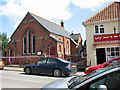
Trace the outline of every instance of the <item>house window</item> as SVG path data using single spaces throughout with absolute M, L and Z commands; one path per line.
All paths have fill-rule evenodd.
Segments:
M 61 45 L 59 45 L 59 52 L 61 52 Z
M 31 35 L 29 34 L 31 34 L 29 30 L 28 32 L 28 54 L 30 54 L 31 50 Z
M 108 60 L 109 60 L 115 57 L 120 57 L 120 47 L 109 47 L 111 48 L 106 48 L 107 61 Z
M 35 54 L 35 36 L 33 36 L 32 39 L 32 53 Z
M 26 37 L 24 37 L 23 40 L 23 54 L 26 54 Z
M 105 33 L 104 26 L 105 25 L 96 25 L 94 26 L 95 30 L 95 34 L 100 34 Z
M 67 54 L 69 54 L 69 42 L 67 40 Z

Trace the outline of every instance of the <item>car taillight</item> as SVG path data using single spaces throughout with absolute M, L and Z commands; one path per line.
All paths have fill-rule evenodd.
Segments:
M 76 65 L 71 65 L 69 64 L 66 68 L 76 67 Z
M 65 67 L 67 68 L 71 68 L 72 66 L 70 64 Z
M 4 65 L 4 62 L 2 62 L 2 65 Z

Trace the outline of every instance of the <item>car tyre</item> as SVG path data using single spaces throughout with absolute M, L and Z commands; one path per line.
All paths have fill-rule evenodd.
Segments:
M 71 74 L 65 74 L 65 77 L 67 77 Z
M 25 67 L 25 73 L 27 74 L 31 74 L 31 70 L 28 66 L 26 69 Z
M 61 70 L 60 69 L 56 69 L 53 71 L 53 75 L 56 77 L 60 77 L 62 74 Z

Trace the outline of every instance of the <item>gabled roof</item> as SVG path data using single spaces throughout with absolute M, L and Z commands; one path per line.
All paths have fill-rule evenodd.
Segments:
M 64 42 L 60 40 L 56 37 L 50 35 L 50 37 L 57 41 L 58 42 L 59 42 L 63 43 Z
M 83 24 L 88 23 L 94 22 L 101 21 L 109 20 L 120 19 L 120 2 L 115 1 L 111 3 L 96 13 L 83 22 Z
M 70 35 L 72 39 L 76 40 L 80 39 L 78 38 L 81 37 L 80 33 L 76 34 L 72 34 Z
M 69 38 L 69 40 L 70 38 L 72 42 L 76 45 L 77 45 L 79 44 L 75 43 L 75 41 L 71 38 L 70 33 L 61 26 L 48 20 L 44 19 L 43 18 L 32 13 L 28 12 L 24 18 L 29 14 L 30 15 L 41 25 L 49 32 L 54 34 L 58 35 Z M 12 37 L 19 27 L 23 21 L 25 19 L 23 19 L 14 32 L 11 37 Z M 57 41 L 60 41 L 54 37 L 51 37 Z
M 51 33 L 52 33 L 63 36 L 68 38 L 72 38 L 70 37 L 70 33 L 62 27 L 61 26 L 50 21 L 42 18 L 43 17 L 40 17 L 32 13 L 28 12 L 33 18 L 34 16 L 34 20 L 35 18 L 45 29 L 46 27 L 46 31 L 47 30 Z
M 35 18 L 45 29 L 46 27 L 46 31 L 47 30 L 51 33 L 52 33 L 66 37 L 70 39 L 71 39 L 71 40 L 74 44 L 78 46 L 78 44 L 71 38 L 70 33 L 61 26 L 50 21 L 42 18 L 42 17 L 36 15 L 32 13 L 28 12 L 33 18 L 34 16 L 34 20 Z M 52 37 L 53 38 L 58 41 L 56 38 Z

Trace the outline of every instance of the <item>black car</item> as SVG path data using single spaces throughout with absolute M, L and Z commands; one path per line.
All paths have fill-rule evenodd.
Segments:
M 58 76 L 62 76 L 63 75 L 67 76 L 71 74 L 75 74 L 77 72 L 77 68 L 75 63 L 70 62 L 60 58 L 43 58 L 41 59 L 35 63 L 34 64 L 26 65 L 24 68 L 24 72 L 27 74 L 34 74 L 32 73 L 37 74 L 51 74 L 58 77 Z

